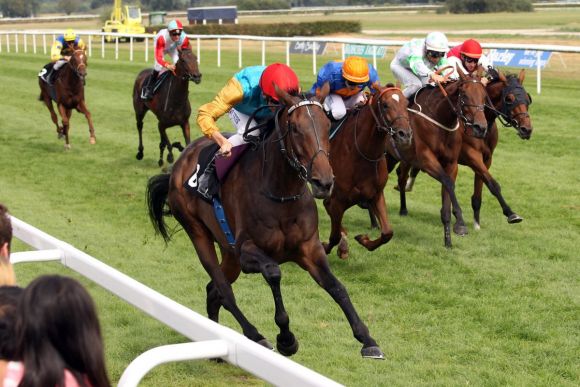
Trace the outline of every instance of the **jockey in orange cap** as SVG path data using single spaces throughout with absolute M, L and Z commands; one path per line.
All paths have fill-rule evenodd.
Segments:
M 325 100 L 324 106 L 331 119 L 335 120 L 339 120 L 345 116 L 348 109 L 365 100 L 363 92 L 366 86 L 370 89 L 373 83 L 380 81 L 377 72 L 364 58 L 356 56 L 350 56 L 343 62 L 337 61 L 329 62 L 322 67 L 318 73 L 317 80 L 313 85 L 310 91 L 314 95 L 327 81 L 330 85 L 330 93 Z
M 166 71 L 175 71 L 175 63 L 179 59 L 178 49 L 191 47 L 189 41 L 184 31 L 182 23 L 178 20 L 173 20 L 168 23 L 167 28 L 160 30 L 154 38 L 155 56 L 155 60 L 154 69 L 150 77 L 144 83 L 141 98 L 145 100 L 150 100 L 153 96 L 153 91 L 158 75 Z M 166 54 L 171 57 L 172 63 L 165 61 Z
M 227 157 L 231 156 L 232 147 L 246 143 L 243 137 L 247 125 L 252 115 L 257 112 L 247 128 L 252 128 L 271 119 L 274 112 L 270 109 L 258 109 L 266 105 L 278 104 L 278 98 L 276 94 L 274 84 L 290 94 L 299 92 L 299 80 L 294 71 L 286 65 L 281 63 L 275 63 L 268 66 L 253 66 L 245 68 L 234 75 L 218 93 L 212 101 L 201 106 L 198 111 L 197 122 L 203 134 L 215 141 L 220 147 L 218 154 Z M 215 165 L 213 160 L 198 181 L 198 191 L 208 199 L 212 197 L 208 192 L 211 182 L 215 177 Z M 237 132 L 228 138 L 224 137 L 216 124 L 216 120 L 227 113 Z M 258 136 L 261 132 L 257 129 L 248 134 Z

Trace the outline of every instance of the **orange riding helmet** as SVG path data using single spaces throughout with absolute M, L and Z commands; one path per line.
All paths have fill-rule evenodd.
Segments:
M 349 81 L 356 83 L 361 83 L 368 82 L 370 78 L 369 75 L 369 69 L 368 62 L 364 58 L 356 56 L 349 56 L 344 62 L 342 68 L 342 76 Z
M 275 91 L 274 83 L 281 89 L 289 93 L 299 91 L 299 81 L 295 72 L 287 65 L 280 63 L 275 63 L 266 67 L 261 76 L 259 85 L 265 95 L 277 101 L 279 101 Z

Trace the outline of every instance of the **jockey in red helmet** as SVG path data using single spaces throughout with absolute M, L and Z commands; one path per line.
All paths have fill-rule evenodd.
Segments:
M 468 39 L 461 44 L 451 49 L 447 55 L 449 64 L 462 70 L 464 74 L 471 74 L 475 72 L 480 64 L 486 70 L 490 65 L 490 61 L 483 53 L 482 47 L 479 42 L 473 39 Z M 482 83 L 487 84 L 487 78 L 482 78 Z M 453 76 L 457 76 L 456 72 Z
M 295 72 L 285 64 L 275 63 L 268 66 L 253 66 L 245 68 L 235 74 L 217 94 L 212 101 L 200 106 L 197 117 L 197 122 L 203 134 L 215 141 L 220 147 L 218 154 L 227 157 L 231 156 L 232 147 L 246 143 L 243 137 L 248 122 L 255 111 L 256 113 L 249 125 L 250 129 L 273 118 L 273 109 L 257 109 L 267 105 L 278 104 L 278 97 L 275 91 L 275 86 L 291 94 L 299 92 L 299 80 Z M 198 181 L 198 192 L 208 197 L 208 188 L 210 181 L 215 176 L 214 171 L 215 166 L 212 162 Z M 216 123 L 217 119 L 227 113 L 237 133 L 227 138 L 222 135 Z M 250 135 L 259 135 L 259 130 L 254 130 Z

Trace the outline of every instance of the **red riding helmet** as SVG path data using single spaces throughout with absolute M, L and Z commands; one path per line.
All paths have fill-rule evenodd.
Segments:
M 462 45 L 460 52 L 461 54 L 471 58 L 480 58 L 482 54 L 482 49 L 480 43 L 473 39 L 467 39 Z
M 299 81 L 297 76 L 293 70 L 287 65 L 280 63 L 275 63 L 268 66 L 263 72 L 260 79 L 259 85 L 265 95 L 277 101 L 278 101 L 278 97 L 276 94 L 274 84 L 276 84 L 279 88 L 288 92 L 294 92 L 299 90 Z

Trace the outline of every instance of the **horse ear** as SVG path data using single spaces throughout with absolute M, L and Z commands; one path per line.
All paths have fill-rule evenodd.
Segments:
M 456 65 L 454 66 L 457 74 L 459 75 L 460 79 L 465 80 L 467 77 L 464 73 L 462 69 L 460 68 L 458 64 L 454 64 Z
M 316 97 L 320 103 L 323 103 L 325 99 L 328 95 L 330 91 L 330 84 L 329 82 L 325 82 L 322 88 L 316 90 Z
M 400 81 L 397 81 L 395 85 L 397 87 L 395 88 L 401 89 L 401 85 Z
M 379 81 L 377 81 L 371 84 L 371 88 L 378 91 L 380 90 L 381 86 Z
M 293 103 L 289 94 L 284 90 L 278 87 L 276 83 L 273 83 L 276 94 L 278 97 L 280 102 L 281 102 L 286 105 L 292 105 Z
M 523 84 L 523 82 L 525 78 L 525 69 L 521 69 L 519 74 L 518 78 L 520 82 L 520 84 Z
M 504 83 L 507 83 L 507 79 L 505 75 L 502 71 L 498 69 L 497 71 L 499 79 Z

